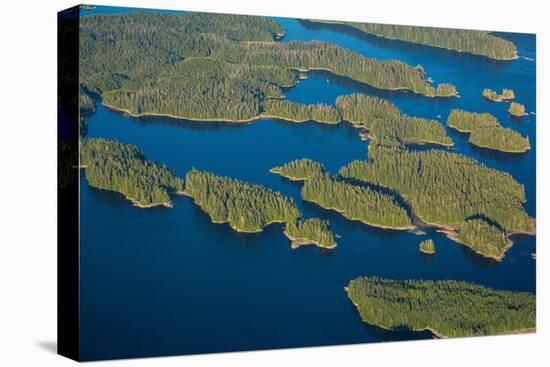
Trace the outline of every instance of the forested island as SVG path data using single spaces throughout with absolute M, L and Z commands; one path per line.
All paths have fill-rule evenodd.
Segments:
M 288 222 L 285 227 L 284 233 L 291 241 L 291 248 L 295 249 L 301 246 L 308 245 L 314 245 L 326 249 L 332 249 L 336 247 L 336 243 L 334 236 L 330 230 L 328 221 L 321 220 L 317 218 L 312 218 L 295 222 Z
M 530 149 L 529 139 L 524 137 L 513 129 L 502 127 L 496 118 L 492 115 L 488 113 L 478 113 L 465 111 L 463 110 L 455 109 L 450 112 L 447 122 L 448 126 L 453 128 L 461 132 L 469 133 L 469 142 L 480 147 L 511 153 L 523 153 Z
M 310 159 L 305 158 L 292 161 L 284 164 L 284 165 L 272 168 L 270 172 L 281 175 L 281 176 L 294 181 L 303 181 L 311 178 L 315 176 L 324 174 L 325 171 L 323 165 Z
M 435 254 L 435 245 L 433 240 L 432 239 L 428 239 L 421 242 L 420 241 L 419 248 L 420 252 L 424 253 L 425 254 L 431 255 Z
M 436 47 L 483 56 L 493 59 L 500 60 L 512 60 L 518 57 L 516 47 L 514 43 L 503 38 L 495 36 L 485 31 L 429 27 L 402 25 L 381 24 L 325 21 L 307 21 L 318 24 L 336 24 L 346 26 L 359 31 L 380 37 Z
M 535 331 L 536 325 L 536 299 L 533 293 L 498 290 L 471 283 L 451 280 L 434 281 L 424 280 L 393 280 L 374 277 L 360 277 L 350 281 L 347 290 L 348 298 L 355 305 L 363 322 L 388 330 L 406 330 L 417 331 L 428 330 L 438 337 L 457 337 L 504 334 Z
M 356 127 L 368 130 L 368 136 L 372 139 L 379 138 L 385 136 L 395 136 L 404 143 L 414 143 L 418 144 L 427 143 L 448 146 L 454 145 L 452 140 L 448 137 L 444 128 L 439 122 L 422 118 L 406 116 L 393 104 L 387 100 L 374 96 L 358 93 L 349 95 L 339 96 L 336 101 L 337 108 L 341 114 L 343 119 L 351 123 Z
M 154 163 L 146 159 L 142 151 L 137 146 L 121 143 L 113 140 L 97 139 L 82 139 L 80 145 L 80 166 L 85 169 L 85 174 L 89 185 L 97 188 L 121 193 L 136 206 L 146 208 L 162 205 L 170 207 L 171 203 L 169 194 L 173 193 L 182 194 L 185 183 L 166 167 Z
M 326 209 L 334 210 L 340 213 L 347 219 L 360 221 L 368 225 L 376 227 L 403 230 L 413 229 L 413 225 L 406 209 L 391 195 L 368 188 L 336 180 L 328 174 L 322 175 L 315 176 L 305 181 L 301 193 L 303 200 L 312 202 Z
M 515 99 L 515 94 L 513 90 L 509 89 L 503 89 L 501 94 L 500 95 L 495 92 L 495 91 L 488 88 L 485 88 L 482 93 L 482 96 L 487 99 L 493 102 L 498 102 L 507 101 Z
M 235 230 L 241 232 L 260 232 L 266 226 L 272 223 L 288 223 L 295 222 L 301 215 L 293 199 L 284 196 L 261 185 L 247 183 L 233 178 L 218 176 L 212 173 L 193 169 L 186 174 L 185 189 L 185 194 L 193 198 L 196 204 L 200 206 L 210 217 L 213 223 L 227 223 Z
M 319 117 L 322 122 L 335 123 L 339 120 L 333 110 L 325 106 L 300 106 L 281 103 L 271 99 L 283 97 L 281 87 L 294 85 L 301 74 L 310 70 L 320 69 L 383 89 L 397 90 L 402 89 L 430 96 L 440 93 L 447 95 L 452 88 L 447 83 L 435 89 L 425 77 L 423 70 L 394 60 L 381 61 L 365 57 L 330 43 L 320 42 L 277 42 L 284 30 L 275 22 L 263 17 L 196 13 L 178 14 L 134 13 L 124 14 L 94 15 L 81 18 L 80 31 L 80 78 L 82 87 L 87 91 L 101 97 L 105 105 L 134 116 L 159 115 L 193 120 L 246 122 L 260 118 L 264 111 L 276 112 L 279 117 L 294 120 Z
M 505 230 L 534 233 L 533 225 L 523 206 L 526 200 L 524 187 L 509 174 L 488 167 L 460 154 L 440 150 L 410 151 L 392 138 L 386 138 L 379 142 L 374 142 L 369 145 L 369 159 L 351 162 L 348 166 L 341 168 L 340 175 L 345 178 L 358 180 L 395 190 L 410 203 L 416 217 L 425 225 L 434 226 L 445 231 L 452 239 L 457 240 L 456 234 L 467 219 L 481 215 L 495 223 Z M 495 256 L 494 250 L 475 249 L 486 257 L 499 258 L 501 254 Z M 477 248 L 476 242 L 467 238 L 459 242 L 471 248 Z M 492 239 L 498 248 L 498 237 Z
M 263 102 L 263 110 L 262 117 L 283 119 L 295 122 L 315 121 L 321 123 L 332 124 L 336 124 L 341 121 L 341 117 L 338 111 L 332 106 L 325 104 L 317 104 L 307 105 L 285 100 L 275 99 L 268 99 Z
M 526 112 L 525 110 L 525 106 L 522 104 L 515 102 L 511 102 L 509 107 L 508 112 L 513 116 L 518 117 L 522 117 L 528 114 Z

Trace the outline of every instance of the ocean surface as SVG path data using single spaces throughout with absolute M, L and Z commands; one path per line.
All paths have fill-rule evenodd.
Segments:
M 278 223 L 257 234 L 239 234 L 225 224 L 213 224 L 202 210 L 187 197 L 173 197 L 174 208 L 139 209 L 118 194 L 89 187 L 81 172 L 80 189 L 81 211 L 80 277 L 81 283 L 81 354 L 85 360 L 312 346 L 431 338 L 429 333 L 389 332 L 364 324 L 343 290 L 350 280 L 363 274 L 400 279 L 453 279 L 469 281 L 500 289 L 535 292 L 535 236 L 517 236 L 502 262 L 487 259 L 431 230 L 424 235 L 372 228 L 302 201 L 300 197 L 301 184 L 290 182 L 267 171 L 271 168 L 294 159 L 307 157 L 320 162 L 334 174 L 351 160 L 367 158 L 368 143 L 360 140 L 358 132 L 347 123 L 331 126 L 310 122 L 301 124 L 265 119 L 249 124 L 198 122 L 155 117 L 133 118 L 109 110 L 98 104 L 97 112 L 90 116 L 88 137 L 107 138 L 138 145 L 150 160 L 167 165 L 182 177 L 193 167 L 263 185 L 294 198 L 305 217 L 329 219 L 339 247 L 331 251 L 308 247 L 292 250 Z M 469 144 L 466 135 L 447 129 L 455 144 L 451 149 L 510 174 L 525 186 L 527 196 L 526 211 L 535 217 L 535 199 L 536 114 L 515 120 L 507 114 L 507 103 L 490 103 L 481 97 L 482 89 L 488 87 L 500 92 L 503 87 L 514 89 L 518 100 L 530 112 L 535 112 L 535 35 L 498 33 L 516 44 L 521 58 L 506 62 L 440 49 L 362 35 L 330 24 L 320 27 L 292 19 L 274 18 L 285 30 L 284 43 L 293 40 L 321 40 L 335 43 L 366 56 L 381 59 L 397 59 L 412 65 L 421 64 L 435 83 L 448 82 L 456 85 L 461 98 L 442 99 L 422 97 L 411 93 L 383 91 L 321 72 L 312 72 L 296 86 L 285 91 L 286 99 L 304 103 L 323 102 L 333 104 L 338 95 L 360 92 L 388 98 L 409 115 L 436 119 L 444 124 L 450 110 L 456 108 L 495 114 L 503 126 L 512 128 L 529 137 L 532 149 L 524 154 L 507 154 L 480 149 Z M 427 237 L 435 240 L 436 254 L 430 257 L 419 253 L 418 243 Z M 98 7 L 90 11 L 82 11 L 82 15 L 128 12 L 136 9 Z

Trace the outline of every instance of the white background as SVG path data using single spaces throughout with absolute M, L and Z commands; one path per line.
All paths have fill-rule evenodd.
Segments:
M 67 366 L 75 363 L 55 354 L 56 332 L 56 12 L 77 3 L 72 1 L 56 0 L 31 1 L 9 0 L 3 2 L 0 14 L 0 76 L 0 140 L 0 366 Z M 269 352 L 255 352 L 103 362 L 94 363 L 94 366 L 251 366 L 348 365 L 391 366 L 402 362 L 408 365 L 483 366 L 531 366 L 548 365 L 550 358 L 550 312 L 548 292 L 550 281 L 548 268 L 549 204 L 548 183 L 549 147 L 543 142 L 550 139 L 547 102 L 549 101 L 548 40 L 550 27 L 543 1 L 467 0 L 454 1 L 336 0 L 326 2 L 299 0 L 275 0 L 268 2 L 253 0 L 121 1 L 96 1 L 97 4 L 313 18 L 514 31 L 537 33 L 537 121 L 538 146 L 537 169 L 537 241 L 537 335 L 526 335 L 374 344 L 334 347 L 297 349 Z

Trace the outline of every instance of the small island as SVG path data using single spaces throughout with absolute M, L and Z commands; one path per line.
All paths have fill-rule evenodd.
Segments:
M 334 210 L 342 214 L 346 218 L 352 220 L 357 220 L 374 227 L 401 230 L 409 230 L 414 228 L 406 209 L 391 195 L 376 191 L 367 187 L 359 186 L 336 180 L 326 173 L 325 175 L 317 176 L 305 181 L 301 193 L 303 200 L 312 202 L 326 209 Z
M 528 114 L 527 113 L 525 110 L 525 106 L 522 104 L 515 102 L 511 102 L 508 111 L 510 114 L 511 115 L 515 117 L 522 117 Z
M 253 233 L 262 231 L 264 227 L 272 223 L 294 223 L 301 215 L 293 199 L 260 185 L 252 184 L 224 176 L 218 176 L 212 173 L 193 169 L 186 174 L 185 195 L 192 197 L 197 205 L 206 212 L 214 223 L 228 223 L 230 227 L 239 232 Z
M 341 117 L 338 111 L 332 106 L 325 104 L 316 104 L 310 105 L 302 104 L 286 100 L 274 99 L 269 99 L 263 102 L 264 111 L 262 113 L 262 117 L 267 118 L 274 118 L 286 120 L 299 123 L 299 122 L 314 121 L 327 124 L 337 124 L 341 121 Z
M 432 239 L 428 239 L 423 241 L 419 244 L 419 251 L 425 254 L 431 255 L 435 254 L 435 245 L 433 240 Z
M 306 245 L 315 245 L 324 249 L 334 249 L 336 246 L 336 242 L 334 236 L 330 230 L 328 221 L 321 220 L 316 218 L 312 218 L 300 221 L 287 223 L 285 227 L 284 233 L 289 240 L 291 240 L 291 247 L 294 249 Z
M 485 88 L 482 93 L 482 96 L 488 100 L 492 102 L 498 102 L 509 101 L 515 99 L 515 94 L 513 90 L 509 89 L 503 89 L 501 94 L 500 95 L 498 94 L 494 91 L 488 88 Z
M 272 168 L 270 171 L 272 173 L 278 174 L 292 181 L 303 181 L 315 176 L 324 174 L 325 171 L 323 165 L 310 159 L 305 158 L 292 161 L 284 164 L 284 165 Z
M 359 93 L 349 95 L 339 96 L 336 101 L 336 107 L 340 111 L 342 118 L 352 124 L 353 126 L 363 130 L 368 130 L 368 138 L 375 139 L 385 136 L 397 136 L 402 142 L 410 144 L 433 144 L 445 146 L 452 146 L 453 142 L 446 133 L 445 129 L 439 122 L 422 118 L 405 116 L 395 105 L 386 99 Z M 367 138 L 363 134 L 362 139 Z
M 453 109 L 449 115 L 447 122 L 448 126 L 458 131 L 465 133 L 469 133 L 469 142 L 480 147 L 510 153 L 524 153 L 530 149 L 530 143 L 528 138 L 524 137 L 513 129 L 502 127 L 496 118 L 492 115 L 488 113 L 478 113 L 470 112 L 458 109 Z
M 152 162 L 146 159 L 141 149 L 133 145 L 121 143 L 113 140 L 99 139 L 82 139 L 80 145 L 80 167 L 85 169 L 85 175 L 89 185 L 100 189 L 113 191 L 121 193 L 137 207 L 146 208 L 161 206 L 171 207 L 170 193 L 182 194 L 185 182 L 166 167 Z
M 373 277 L 360 277 L 350 281 L 346 290 L 349 298 L 356 308 L 363 322 L 388 330 L 430 331 L 435 337 L 444 338 L 534 332 L 536 327 L 536 297 L 533 293 L 499 290 L 467 282 L 451 280 L 432 281 L 426 280 L 396 280 Z

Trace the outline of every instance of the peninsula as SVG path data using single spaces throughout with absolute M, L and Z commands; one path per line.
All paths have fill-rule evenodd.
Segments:
M 193 198 L 196 204 L 200 206 L 210 217 L 213 223 L 228 223 L 230 227 L 239 232 L 261 232 L 264 227 L 272 223 L 294 223 L 301 215 L 293 199 L 284 196 L 261 185 L 247 183 L 239 180 L 223 176 L 218 176 L 212 173 L 193 169 L 186 174 L 185 194 Z
M 291 240 L 291 246 L 293 250 L 301 246 L 308 245 L 314 245 L 324 249 L 334 249 L 336 246 L 336 242 L 334 236 L 330 230 L 328 221 L 321 220 L 316 218 L 313 218 L 300 221 L 287 223 L 285 227 L 284 233 L 289 240 Z
M 121 193 L 137 207 L 148 208 L 156 206 L 164 206 L 171 207 L 170 193 L 182 194 L 184 185 L 183 179 L 179 178 L 170 170 L 164 166 L 152 162 L 146 159 L 142 151 L 137 146 L 121 143 L 113 140 L 97 139 L 82 139 L 80 145 L 80 166 L 85 169 L 85 175 L 89 185 L 100 189 L 113 191 Z
M 341 114 L 343 119 L 349 122 L 355 127 L 368 131 L 368 138 L 375 139 L 385 136 L 395 136 L 405 143 L 414 144 L 421 144 L 426 143 L 447 146 L 452 146 L 453 142 L 447 135 L 445 129 L 439 122 L 422 118 L 406 116 L 392 103 L 385 99 L 360 93 L 357 93 L 349 95 L 339 96 L 336 101 L 336 106 Z
M 334 179 L 331 175 L 326 174 L 313 177 L 305 181 L 301 193 L 303 200 L 312 202 L 326 209 L 334 210 L 342 214 L 346 218 L 352 220 L 356 220 L 374 227 L 399 230 L 409 230 L 414 228 L 406 209 L 401 205 L 397 201 L 392 195 L 383 193 L 366 187 L 351 184 Z
M 302 181 L 307 180 L 315 176 L 324 174 L 325 171 L 323 165 L 310 159 L 305 158 L 292 161 L 284 164 L 284 165 L 272 168 L 270 171 L 272 173 L 278 174 L 292 181 Z
M 309 20 L 305 22 L 308 22 L 322 26 L 338 25 L 334 29 L 339 31 L 339 27 L 347 27 L 354 30 L 379 37 L 446 49 L 478 55 L 497 60 L 512 60 L 518 57 L 517 49 L 514 43 L 485 31 L 429 27 L 402 25 L 345 22 Z

